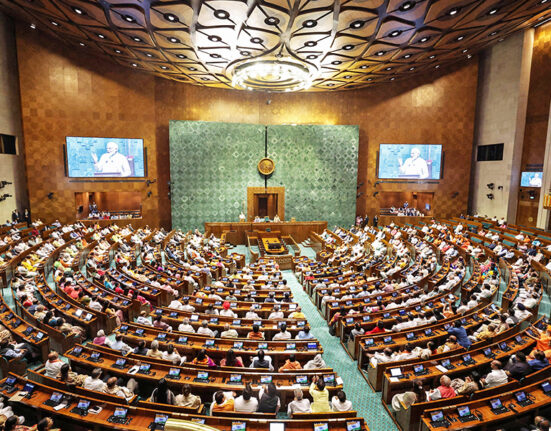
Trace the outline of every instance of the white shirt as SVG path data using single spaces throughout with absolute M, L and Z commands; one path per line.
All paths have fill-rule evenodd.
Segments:
M 291 417 L 293 413 L 311 413 L 311 404 L 309 399 L 303 398 L 302 400 L 298 401 L 294 400 L 289 403 L 287 413 L 289 417 Z
M 234 409 L 236 412 L 249 413 L 253 413 L 257 411 L 258 405 L 258 399 L 252 396 L 248 401 L 244 400 L 243 396 L 240 396 L 234 399 Z
M 84 380 L 83 387 L 84 389 L 93 390 L 100 392 L 104 392 L 107 387 L 107 385 L 100 379 L 94 379 L 90 376 L 89 376 Z
M 61 368 L 64 364 L 64 362 L 60 360 L 55 361 L 50 363 L 49 359 L 45 364 L 45 376 L 53 378 L 57 378 Z

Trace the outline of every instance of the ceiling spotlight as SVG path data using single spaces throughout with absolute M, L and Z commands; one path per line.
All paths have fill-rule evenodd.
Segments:
M 176 56 L 181 59 L 183 59 L 187 58 L 187 56 L 183 54 L 177 54 Z
M 460 36 L 456 38 L 456 41 L 460 41 L 464 39 L 464 36 Z
M 428 38 L 430 37 L 426 36 L 420 39 L 421 44 L 422 43 L 424 43 L 428 41 L 430 39 Z
M 361 69 L 367 69 L 368 67 L 368 65 L 364 64 L 365 65 L 361 65 L 360 68 Z
M 306 41 L 304 45 L 308 47 L 313 47 L 317 45 L 317 42 L 315 41 Z
M 168 69 L 168 67 L 163 65 L 162 67 L 161 65 L 161 69 L 166 70 Z
M 78 44 L 83 47 L 87 46 L 84 44 L 86 43 L 81 42 Z
M 405 59 L 409 59 L 411 56 L 411 54 L 407 54 L 402 57 Z
M 136 42 L 142 42 L 142 39 L 139 37 L 136 36 L 131 38 Z
M 375 54 L 378 56 L 382 56 L 387 52 L 383 51 L 379 51 Z
M 392 70 L 392 67 L 389 67 L 385 68 L 386 71 L 388 71 Z
M 316 20 L 308 20 L 303 23 L 303 27 L 312 28 L 316 26 L 318 24 Z
M 221 37 L 214 35 L 210 35 L 212 36 L 208 36 L 208 39 L 212 42 L 220 42 L 222 40 Z
M 488 15 L 493 15 L 497 13 L 498 11 L 498 9 L 496 8 L 491 9 L 489 12 L 488 10 Z
M 453 8 L 449 10 L 447 14 L 450 16 L 452 16 L 456 15 L 459 11 L 461 9 L 457 8 Z
M 192 71 L 196 71 L 197 69 L 193 67 L 189 67 L 188 70 Z
M 121 51 L 119 49 L 115 49 L 114 52 L 118 54 L 121 54 Z
M 472 58 L 472 56 L 473 55 L 469 54 L 467 56 L 468 59 Z
M 226 19 L 230 16 L 228 12 L 224 10 L 219 9 L 214 11 L 214 16 L 219 19 Z
M 402 4 L 399 8 L 400 11 L 406 11 L 411 9 L 415 6 L 416 2 L 414 1 L 406 1 L 406 2 Z
M 280 20 L 278 18 L 270 16 L 271 17 L 268 17 L 264 20 L 265 24 L 275 26 L 279 24 L 280 22 Z
M 494 36 L 499 32 L 496 31 L 492 31 L 494 32 L 490 33 L 490 36 Z
M 441 68 L 440 67 L 440 65 L 435 65 L 435 69 Z
M 347 79 L 349 79 L 353 77 L 350 75 L 346 75 L 342 78 Z
M 132 63 L 133 68 L 134 67 L 137 67 L 138 66 L 137 63 Z
M 495 184 L 493 183 L 488 183 L 487 185 L 488 189 L 493 190 L 495 186 Z
M 167 39 L 172 43 L 179 43 L 180 41 L 179 39 L 174 37 L 171 37 Z
M 411 71 L 415 70 L 415 67 L 410 67 L 409 70 Z
M 146 56 L 150 58 L 151 58 L 154 56 L 150 53 L 146 53 Z
M 332 83 L 328 83 L 327 85 L 328 87 L 332 87 L 336 84 Z
M 205 81 L 209 81 L 210 79 L 206 77 L 202 77 L 201 80 Z
M 55 21 L 51 21 L 51 24 L 55 26 L 60 26 L 58 25 L 60 24 Z
M 462 53 L 467 53 L 468 51 L 468 49 L 463 49 Z
M 124 20 L 130 23 L 134 23 L 135 21 L 135 20 L 132 16 L 128 15 L 124 15 Z
M 312 55 L 307 55 L 306 58 L 310 60 L 313 60 L 317 58 L 319 56 L 315 55 L 311 54 Z
M 178 17 L 176 15 L 169 13 L 163 15 L 166 20 L 170 22 L 175 22 L 179 21 Z
M 391 80 L 389 81 L 393 81 L 397 78 L 393 77 L 389 79 Z
M 105 39 L 105 36 L 102 34 L 97 34 L 97 37 L 101 39 Z
M 486 195 L 489 200 L 493 200 L 494 199 L 494 195 L 491 193 L 490 193 Z
M 372 78 L 368 78 L 367 81 L 371 81 L 374 79 Z
M 335 65 L 339 65 L 343 62 L 342 61 L 336 60 L 334 61 L 332 61 L 331 64 Z
M 430 57 L 429 55 L 429 59 L 433 59 L 437 57 L 435 55 L 431 55 Z
M 30 25 L 31 30 L 32 29 L 36 29 L 36 25 L 33 23 L 31 24 Z
M 396 30 L 392 31 L 389 35 L 391 37 L 395 37 L 399 36 L 402 32 L 401 30 Z
M 548 2 L 548 0 L 542 0 L 538 3 L 543 4 L 544 4 Z
M 352 50 L 354 47 L 354 45 L 350 44 L 343 46 L 343 49 L 346 50 Z
M 212 58 L 219 58 L 222 56 L 219 54 L 215 53 L 211 53 L 210 56 Z
M 350 28 L 355 29 L 359 29 L 363 27 L 365 23 L 365 21 L 359 20 L 355 20 L 357 21 L 353 21 L 350 25 Z
M 248 51 L 244 51 L 246 50 L 240 52 L 241 57 L 242 56 L 249 56 L 252 54 Z
M 261 44 L 263 43 L 263 39 L 262 39 L 258 37 L 254 37 L 250 39 L 250 42 L 253 43 L 257 44 Z
M 75 13 L 79 15 L 83 15 L 84 13 L 85 12 L 81 9 L 76 7 L 74 7 L 72 8 Z

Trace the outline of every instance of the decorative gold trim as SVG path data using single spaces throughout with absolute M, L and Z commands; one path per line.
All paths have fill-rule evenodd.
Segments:
M 259 161 L 257 168 L 258 166 L 258 171 L 263 175 L 269 175 L 273 173 L 275 169 L 275 164 L 272 159 L 268 158 L 264 158 Z

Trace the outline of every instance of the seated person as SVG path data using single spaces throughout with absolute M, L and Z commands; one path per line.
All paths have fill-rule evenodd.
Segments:
M 280 398 L 276 387 L 272 382 L 267 385 L 263 385 L 259 391 L 259 400 L 257 412 L 261 413 L 277 413 L 281 406 Z
M 330 412 L 331 410 L 329 403 L 329 392 L 325 386 L 324 379 L 319 376 L 313 376 L 313 379 L 309 389 L 309 392 L 313 399 L 311 406 L 312 412 L 315 413 Z
M 456 392 L 451 386 L 451 379 L 447 375 L 443 375 L 440 379 L 440 386 L 434 390 L 429 392 L 428 397 L 431 400 L 435 400 L 456 397 Z
M 173 405 L 175 404 L 175 397 L 172 391 L 168 387 L 167 381 L 165 378 L 161 378 L 158 383 L 156 388 L 154 389 L 150 398 L 150 402 L 157 403 Z
M 235 398 L 234 403 L 234 409 L 236 412 L 247 413 L 253 413 L 257 411 L 258 407 L 258 399 L 253 396 L 253 392 L 250 384 L 248 383 L 243 391 L 241 396 Z
M 294 399 L 288 404 L 288 408 L 287 413 L 290 418 L 295 413 L 310 413 L 312 412 L 311 408 L 311 404 L 309 399 L 303 397 L 303 390 L 300 388 L 294 388 Z
M 247 338 L 249 339 L 260 340 L 264 340 L 264 335 L 259 329 L 259 325 L 254 324 L 252 328 L 252 331 L 248 333 Z
M 269 371 L 273 371 L 274 369 L 272 365 L 272 360 L 270 356 L 266 356 L 264 351 L 263 350 L 259 350 L 256 357 L 253 358 L 251 362 L 250 368 L 265 368 L 271 370 Z
M 175 405 L 183 407 L 196 408 L 198 409 L 201 404 L 201 398 L 198 396 L 191 393 L 191 386 L 187 383 L 183 385 L 181 394 L 176 396 L 175 401 Z
M 226 323 L 224 327 L 224 331 L 221 333 L 221 337 L 224 338 L 238 338 L 238 332 L 230 327 L 229 323 Z
M 211 412 L 225 411 L 234 412 L 234 398 L 228 396 L 222 391 L 217 391 L 214 395 L 214 402 L 211 408 Z
M 352 402 L 348 400 L 347 401 L 346 395 L 344 391 L 340 390 L 337 394 L 337 395 L 332 398 L 331 402 L 331 406 L 333 411 L 338 412 L 351 411 L 352 409 Z
M 273 340 L 274 341 L 288 340 L 291 339 L 291 335 L 289 331 L 287 331 L 287 325 L 284 323 L 280 325 L 280 332 L 274 335 Z
M 486 388 L 494 387 L 508 382 L 508 376 L 506 372 L 502 368 L 502 364 L 497 360 L 493 360 L 491 363 L 491 371 L 485 377 L 480 380 L 481 384 Z
M 297 361 L 295 355 L 291 354 L 289 358 L 285 362 L 279 369 L 278 372 L 291 371 L 298 370 L 302 369 L 301 363 Z
M 526 355 L 521 351 L 516 354 L 506 366 L 505 369 L 506 374 L 510 377 L 518 380 L 524 377 L 529 374 L 533 371 L 531 366 L 527 361 Z

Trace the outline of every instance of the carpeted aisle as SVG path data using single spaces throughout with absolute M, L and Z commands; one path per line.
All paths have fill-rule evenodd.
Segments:
M 309 296 L 305 292 L 291 270 L 283 271 L 283 275 L 292 291 L 294 299 L 301 307 L 311 327 L 312 332 L 322 345 L 324 350 L 324 359 L 328 366 L 332 367 L 343 380 L 343 387 L 348 399 L 352 401 L 354 409 L 358 411 L 358 415 L 364 418 L 371 431 L 394 431 L 398 429 L 381 403 L 381 394 L 374 393 L 358 370 L 357 363 L 350 358 L 341 345 L 339 338 L 329 335 L 327 322 L 322 318 L 314 304 L 310 300 Z

